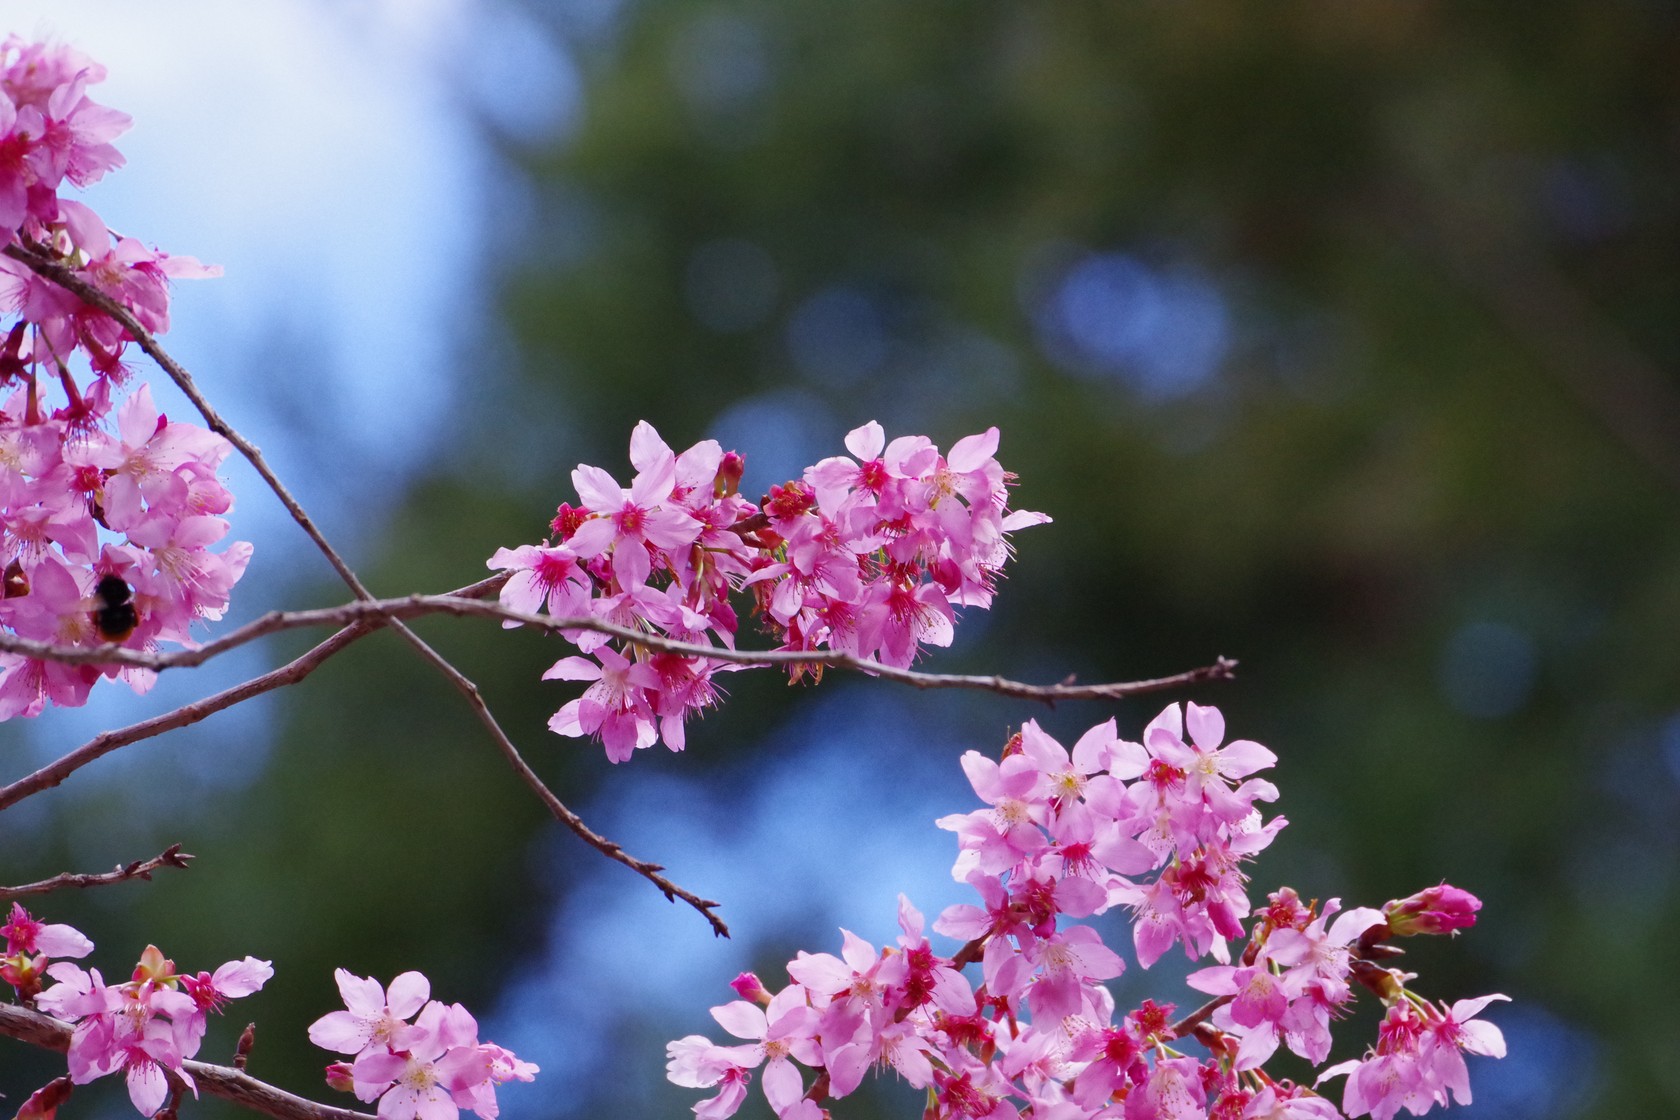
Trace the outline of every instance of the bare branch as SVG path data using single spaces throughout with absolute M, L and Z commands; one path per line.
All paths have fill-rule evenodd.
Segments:
M 404 599 L 373 601 L 364 600 L 338 607 L 287 612 L 272 611 L 200 646 L 164 653 L 132 649 L 114 645 L 65 646 L 0 633 L 0 651 L 65 664 L 115 664 L 155 670 L 199 666 L 216 656 L 276 632 L 319 626 L 343 626 L 360 621 L 385 626 L 391 619 L 443 612 L 438 609 L 414 608 L 413 603 L 476 597 L 497 592 L 508 576 L 502 574 L 435 597 L 410 596 Z
M 155 857 L 117 866 L 113 871 L 102 873 L 62 873 L 48 879 L 15 887 L 0 887 L 0 902 L 67 888 L 85 888 L 122 882 L 134 879 L 150 880 L 153 871 L 166 867 L 186 869 L 194 856 L 180 851 L 181 845 L 176 843 Z
M 302 680 L 326 660 L 362 636 L 396 622 L 392 614 L 377 603 L 353 603 L 333 610 L 266 616 L 292 619 L 296 625 L 317 625 L 338 619 L 349 623 L 336 634 L 285 666 L 160 716 L 102 734 L 37 771 L 0 790 L 0 811 L 24 798 L 58 785 L 70 774 L 115 749 L 199 721 L 220 710 L 261 693 Z M 703 915 L 718 936 L 728 936 L 728 928 L 712 911 L 720 904 L 682 888 L 660 873 L 663 866 L 631 856 L 616 843 L 593 831 L 540 780 L 497 722 L 476 685 L 416 636 L 422 656 L 434 663 L 463 695 L 503 756 L 554 817 L 586 843 L 650 880 L 668 899 L 685 902 Z M 478 601 L 460 596 L 491 593 L 499 587 L 503 577 L 493 577 L 446 596 L 432 597 L 455 608 Z M 425 604 L 427 596 L 390 602 L 411 606 L 416 599 Z M 277 625 L 263 632 L 290 627 Z M 418 609 L 412 613 L 439 613 Z M 295 622 L 302 615 L 308 622 Z
M 301 681 L 332 656 L 355 641 L 383 627 L 388 620 L 371 611 L 364 617 L 351 618 L 341 631 L 285 665 L 213 695 L 124 728 L 107 731 L 32 774 L 0 789 L 0 811 L 24 798 L 60 784 L 68 775 L 113 750 L 204 719 L 213 713 L 267 691 Z M 505 577 L 499 575 L 455 590 L 446 597 L 468 597 L 492 593 L 499 588 Z M 124 650 L 106 652 L 136 653 Z
M 299 1097 L 261 1081 L 238 1069 L 190 1060 L 183 1063 L 184 1069 L 197 1083 L 201 1092 L 206 1092 L 278 1120 L 375 1120 L 370 1114 L 318 1103 Z M 69 1049 L 72 1031 L 71 1025 L 41 1013 L 11 1004 L 0 1004 L 0 1034 L 47 1049 L 63 1053 Z
M 1167 1027 L 1162 1036 L 1163 1040 L 1168 1040 L 1182 1038 L 1193 1032 L 1203 1023 L 1220 1007 L 1232 1002 L 1236 996 L 1222 995 L 1213 998 Z
M 450 594 L 352 602 L 337 607 L 291 612 L 271 612 L 199 648 L 163 654 L 112 647 L 66 647 L 0 635 L 0 650 L 67 663 L 122 664 L 158 670 L 199 665 L 222 652 L 278 631 L 325 625 L 370 624 L 439 614 L 496 618 L 553 632 L 586 631 L 607 635 L 643 648 L 748 666 L 820 666 L 846 669 L 924 689 L 966 688 L 1052 704 L 1064 700 L 1111 700 L 1208 681 L 1232 679 L 1238 661 L 1220 656 L 1213 664 L 1170 676 L 1137 681 L 1082 685 L 1066 682 L 1050 685 L 1032 685 L 996 676 L 932 674 L 894 667 L 839 651 L 745 651 L 678 641 L 593 618 L 557 618 L 512 610 L 499 604 L 466 598 L 466 594 L 488 594 L 500 586 L 501 576 Z
M 672 902 L 683 901 L 700 913 L 711 926 L 716 936 L 729 937 L 728 926 L 713 912 L 720 903 L 699 896 L 679 886 L 661 874 L 663 866 L 630 856 L 620 845 L 590 829 L 576 813 L 564 804 L 529 766 L 490 710 L 477 685 L 415 636 L 414 640 L 466 700 L 500 751 L 519 777 L 556 819 L 586 843 L 611 859 L 623 864 L 650 881 Z M 490 605 L 470 600 L 462 600 L 481 606 Z
M 99 734 L 87 743 L 0 790 L 0 811 L 25 798 L 56 786 L 77 770 L 115 749 L 203 720 L 216 712 L 257 695 L 302 680 L 332 656 L 356 640 L 380 628 L 376 624 L 360 621 L 343 629 L 286 665 L 217 693 L 150 719 Z

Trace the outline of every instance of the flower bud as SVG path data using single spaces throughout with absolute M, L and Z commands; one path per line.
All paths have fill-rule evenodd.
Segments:
M 32 956 L 26 953 L 17 953 L 10 956 L 0 956 L 0 979 L 14 987 L 18 1001 L 28 1002 L 41 992 L 41 977 L 50 960 L 44 953 Z
M 1397 936 L 1452 933 L 1475 924 L 1475 914 L 1481 907 L 1481 901 L 1469 893 L 1444 882 L 1401 900 L 1392 900 L 1383 907 L 1390 933 Z
M 1395 969 L 1384 968 L 1366 960 L 1355 959 L 1350 962 L 1350 975 L 1385 1003 L 1391 1006 L 1402 999 L 1405 990 L 1404 985 L 1410 975 Z
M 329 1087 L 337 1091 L 350 1092 L 354 1090 L 354 1081 L 351 1063 L 342 1061 L 336 1061 L 327 1065 L 325 1069 L 326 1082 Z
M 770 1003 L 772 996 L 753 972 L 742 972 L 729 985 L 742 999 L 766 1005 Z
M 719 498 L 736 496 L 744 472 L 744 457 L 734 451 L 729 451 L 722 456 L 714 481 L 714 496 Z
M 177 979 L 174 962 L 164 957 L 155 945 L 148 945 L 137 964 L 131 979 L 136 983 L 150 982 L 173 988 Z
M 33 1093 L 17 1113 L 17 1120 L 54 1120 L 56 1110 L 71 1094 L 73 1086 L 70 1076 L 60 1076 Z

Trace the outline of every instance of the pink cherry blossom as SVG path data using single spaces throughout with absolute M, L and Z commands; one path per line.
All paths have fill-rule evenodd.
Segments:
M 14 902 L 7 923 L 0 927 L 0 934 L 6 938 L 6 954 L 43 954 L 50 957 L 79 959 L 88 955 L 95 948 L 92 941 L 69 925 L 43 923 L 31 916 L 20 903 Z
M 926 647 L 950 645 L 958 606 L 987 607 L 1008 552 L 1006 533 L 1049 519 L 1007 511 L 1008 476 L 992 457 L 998 443 L 996 429 L 958 442 L 947 461 L 926 436 L 887 438 L 878 423 L 865 424 L 848 435 L 846 445 L 863 463 L 840 457 L 824 460 L 752 505 L 735 492 L 744 463 L 709 439 L 678 454 L 644 421 L 632 433 L 629 458 L 636 472 L 628 489 L 602 468 L 582 464 L 571 474 L 581 506 L 561 505 L 551 526 L 559 543 L 498 550 L 489 566 L 511 573 L 500 595 L 505 606 L 599 620 L 679 641 L 734 647 L 739 620 L 730 595 L 745 591 L 782 650 L 833 649 L 901 668 L 912 664 Z M 715 703 L 714 664 L 665 656 L 653 679 L 628 670 L 662 656 L 660 652 L 581 629 L 562 634 L 587 655 L 615 645 L 618 663 L 593 666 L 562 658 L 551 677 L 595 682 L 583 700 L 565 704 L 549 725 L 558 734 L 600 738 L 615 762 L 661 738 L 674 750 L 683 749 L 687 717 Z M 796 662 L 788 669 L 794 678 L 821 674 Z
M 409 1026 L 406 1021 L 420 1011 L 430 996 L 430 982 L 419 972 L 405 972 L 392 980 L 389 992 L 375 980 L 356 976 L 344 969 L 337 969 L 334 976 L 347 1010 L 332 1012 L 315 1021 L 307 1030 L 310 1041 L 320 1047 L 342 1054 L 360 1054 L 382 1047 L 400 1049 Z

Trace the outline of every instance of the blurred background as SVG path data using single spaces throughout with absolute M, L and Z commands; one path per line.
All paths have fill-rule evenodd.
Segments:
M 1019 505 L 1056 518 L 1027 533 L 992 614 L 971 613 L 924 668 L 1048 681 L 1134 679 L 1239 657 L 1239 679 L 1173 697 L 1055 709 L 833 677 L 817 691 L 743 673 L 679 756 L 649 751 L 623 767 L 543 726 L 575 688 L 538 679 L 561 645 L 468 620 L 420 628 L 477 681 L 533 765 L 595 826 L 722 906 L 731 941 L 546 820 L 453 695 L 388 634 L 362 642 L 297 688 L 121 752 L 0 817 L 0 882 L 109 867 L 183 842 L 194 868 L 37 907 L 90 933 L 105 975 L 123 975 L 148 940 L 192 970 L 250 953 L 274 960 L 277 980 L 215 1027 L 201 1057 L 225 1061 L 245 1020 L 259 1022 L 252 1071 L 296 1092 L 327 1098 L 305 1026 L 337 1005 L 333 967 L 382 978 L 416 967 L 544 1075 L 501 1093 L 507 1119 L 686 1115 L 697 1095 L 664 1084 L 664 1041 L 718 1030 L 707 1014 L 742 967 L 778 983 L 794 950 L 836 951 L 840 924 L 877 943 L 892 938 L 899 890 L 931 917 L 966 894 L 948 876 L 953 841 L 930 822 L 974 803 L 955 760 L 1033 717 L 1066 742 L 1112 714 L 1131 738 L 1168 698 L 1220 705 L 1235 735 L 1272 746 L 1289 827 L 1255 868 L 1252 887 L 1375 906 L 1446 878 L 1486 900 L 1477 929 L 1411 954 L 1426 994 L 1449 1000 L 1498 991 L 1509 1058 L 1471 1060 L 1475 1118 L 1655 1117 L 1680 1107 L 1673 931 L 1680 922 L 1680 227 L 1680 9 L 1662 0 L 1058 4 L 777 0 L 285 0 L 248 4 L 6 0 L 2 30 L 62 37 L 111 68 L 95 98 L 135 115 L 124 168 L 88 198 L 116 229 L 227 266 L 225 279 L 179 287 L 171 347 L 277 466 L 378 592 L 440 591 L 479 579 L 494 548 L 539 540 L 579 461 L 628 477 L 628 431 L 645 417 L 678 449 L 710 436 L 747 454 L 749 494 L 788 478 L 870 418 L 943 445 L 996 423 Z M 92 736 L 240 680 L 304 648 L 300 635 L 163 679 L 156 691 L 0 727 L 0 778 L 11 780 Z M 236 617 L 346 598 L 249 471 L 236 467 L 235 536 L 257 543 Z M 0 1051 L 4 1109 L 52 1075 L 53 1062 L 8 1042 Z M 837 1106 L 837 1117 L 915 1116 L 920 1095 L 890 1080 Z M 1185 999 L 1181 956 L 1122 978 L 1119 999 Z M 132 1115 L 119 1084 L 78 1091 L 67 1115 Z M 1368 1015 L 1341 1033 L 1344 1058 L 1370 1038 Z M 1131 951 L 1118 915 L 1102 928 Z

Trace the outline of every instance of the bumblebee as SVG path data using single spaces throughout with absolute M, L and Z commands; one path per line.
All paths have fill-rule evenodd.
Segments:
M 133 591 L 127 582 L 115 574 L 106 574 L 100 578 L 95 589 L 95 597 L 100 605 L 89 612 L 89 620 L 105 641 L 114 643 L 123 641 L 129 637 L 138 625 L 139 615 L 132 601 Z

